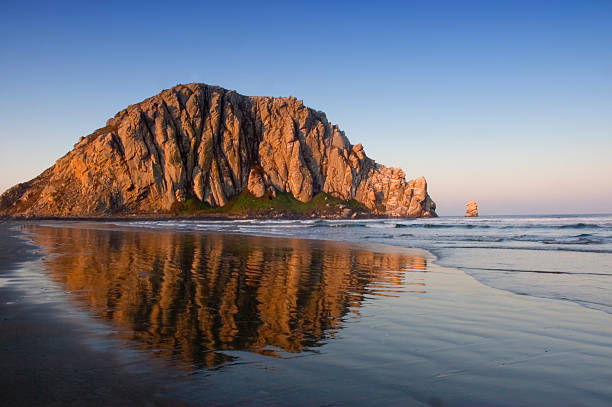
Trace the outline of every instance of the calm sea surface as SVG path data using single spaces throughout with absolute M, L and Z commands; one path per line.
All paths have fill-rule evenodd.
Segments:
M 611 297 L 612 216 L 580 217 L 518 217 L 345 221 L 203 221 L 109 223 L 55 222 L 25 225 L 23 229 L 45 252 L 41 270 L 53 287 L 44 286 L 47 301 L 67 301 L 67 307 L 95 319 L 122 349 L 152 360 L 162 361 L 177 372 L 174 397 L 190 402 L 218 405 L 546 405 L 609 405 L 612 401 L 612 302 Z M 31 298 L 43 298 L 38 288 L 40 272 L 31 272 Z M 24 270 L 20 276 L 23 286 L 29 278 Z

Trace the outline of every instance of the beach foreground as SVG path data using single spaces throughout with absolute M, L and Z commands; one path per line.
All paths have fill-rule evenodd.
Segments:
M 2 399 L 9 405 L 111 404 L 209 405 L 609 405 L 612 400 L 612 314 L 557 300 L 523 296 L 487 287 L 458 269 L 439 266 L 430 252 L 371 244 L 166 230 L 144 230 L 125 226 L 74 222 L 2 223 L 2 253 L 0 295 L 2 366 Z M 47 255 L 42 258 L 10 228 L 16 228 Z

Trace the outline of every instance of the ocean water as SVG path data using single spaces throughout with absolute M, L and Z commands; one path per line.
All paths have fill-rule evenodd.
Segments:
M 244 220 L 222 221 L 144 221 L 130 222 L 130 226 L 181 231 L 196 231 L 219 232 L 266 236 L 276 236 L 383 244 L 403 247 L 424 249 L 434 254 L 437 264 L 459 268 L 489 286 L 524 295 L 571 301 L 612 314 L 612 215 L 539 215 L 535 216 L 485 216 L 476 218 L 444 217 L 429 219 L 316 220 Z

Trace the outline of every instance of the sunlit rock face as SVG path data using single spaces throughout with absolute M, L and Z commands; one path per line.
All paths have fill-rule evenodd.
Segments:
M 423 290 L 422 273 L 428 268 L 425 257 L 357 249 L 341 243 L 228 235 L 210 235 L 164 232 L 117 231 L 67 227 L 45 227 L 30 225 L 25 230 L 32 233 L 33 240 L 50 254 L 43 260 L 51 278 L 70 293 L 70 297 L 97 317 L 112 324 L 118 335 L 143 349 L 153 350 L 159 355 L 181 360 L 187 366 L 212 366 L 232 359 L 223 350 L 244 350 L 272 356 L 300 352 L 307 348 L 319 346 L 338 331 L 346 317 L 357 315 L 363 300 L 396 295 L 405 290 Z
M 366 156 L 361 144 L 352 145 L 339 127 L 328 122 L 324 113 L 304 106 L 301 100 L 290 97 L 249 97 L 218 87 L 201 84 L 190 84 L 177 86 L 119 112 L 102 128 L 79 141 L 72 150 L 37 178 L 14 187 L 0 197 L 0 213 L 42 216 L 96 216 L 114 214 L 169 212 L 174 204 L 192 196 L 215 207 L 225 205 L 230 199 L 246 189 L 258 197 L 278 191 L 289 192 L 300 201 L 307 202 L 317 193 L 325 192 L 344 200 L 356 199 L 374 213 L 388 216 L 419 217 L 436 216 L 435 205 L 427 193 L 427 183 L 423 177 L 407 182 L 402 169 L 383 167 Z
M 466 203 L 466 210 L 465 217 L 476 217 L 478 216 L 478 212 L 477 203 L 473 200 Z

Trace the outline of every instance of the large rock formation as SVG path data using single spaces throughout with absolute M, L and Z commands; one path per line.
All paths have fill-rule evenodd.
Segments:
M 383 167 L 366 156 L 360 144 L 352 145 L 342 131 L 335 125 L 328 122 L 324 113 L 304 106 L 302 102 L 292 97 L 249 97 L 218 87 L 201 84 L 190 84 L 177 86 L 121 111 L 107 121 L 106 126 L 81 139 L 71 151 L 35 179 L 15 186 L 0 196 L 0 213 L 37 216 L 95 216 L 117 214 L 145 214 L 169 212 L 175 204 L 193 196 L 213 206 L 221 206 L 246 189 L 257 197 L 274 195 L 276 191 L 289 192 L 300 201 L 307 202 L 317 193 L 325 192 L 344 200 L 354 199 L 364 204 L 372 213 L 391 216 L 418 217 L 435 216 L 435 204 L 427 194 L 427 183 L 423 177 L 407 182 L 401 169 Z
M 472 200 L 466 203 L 466 210 L 465 217 L 477 217 L 478 215 L 477 203 L 473 200 Z

